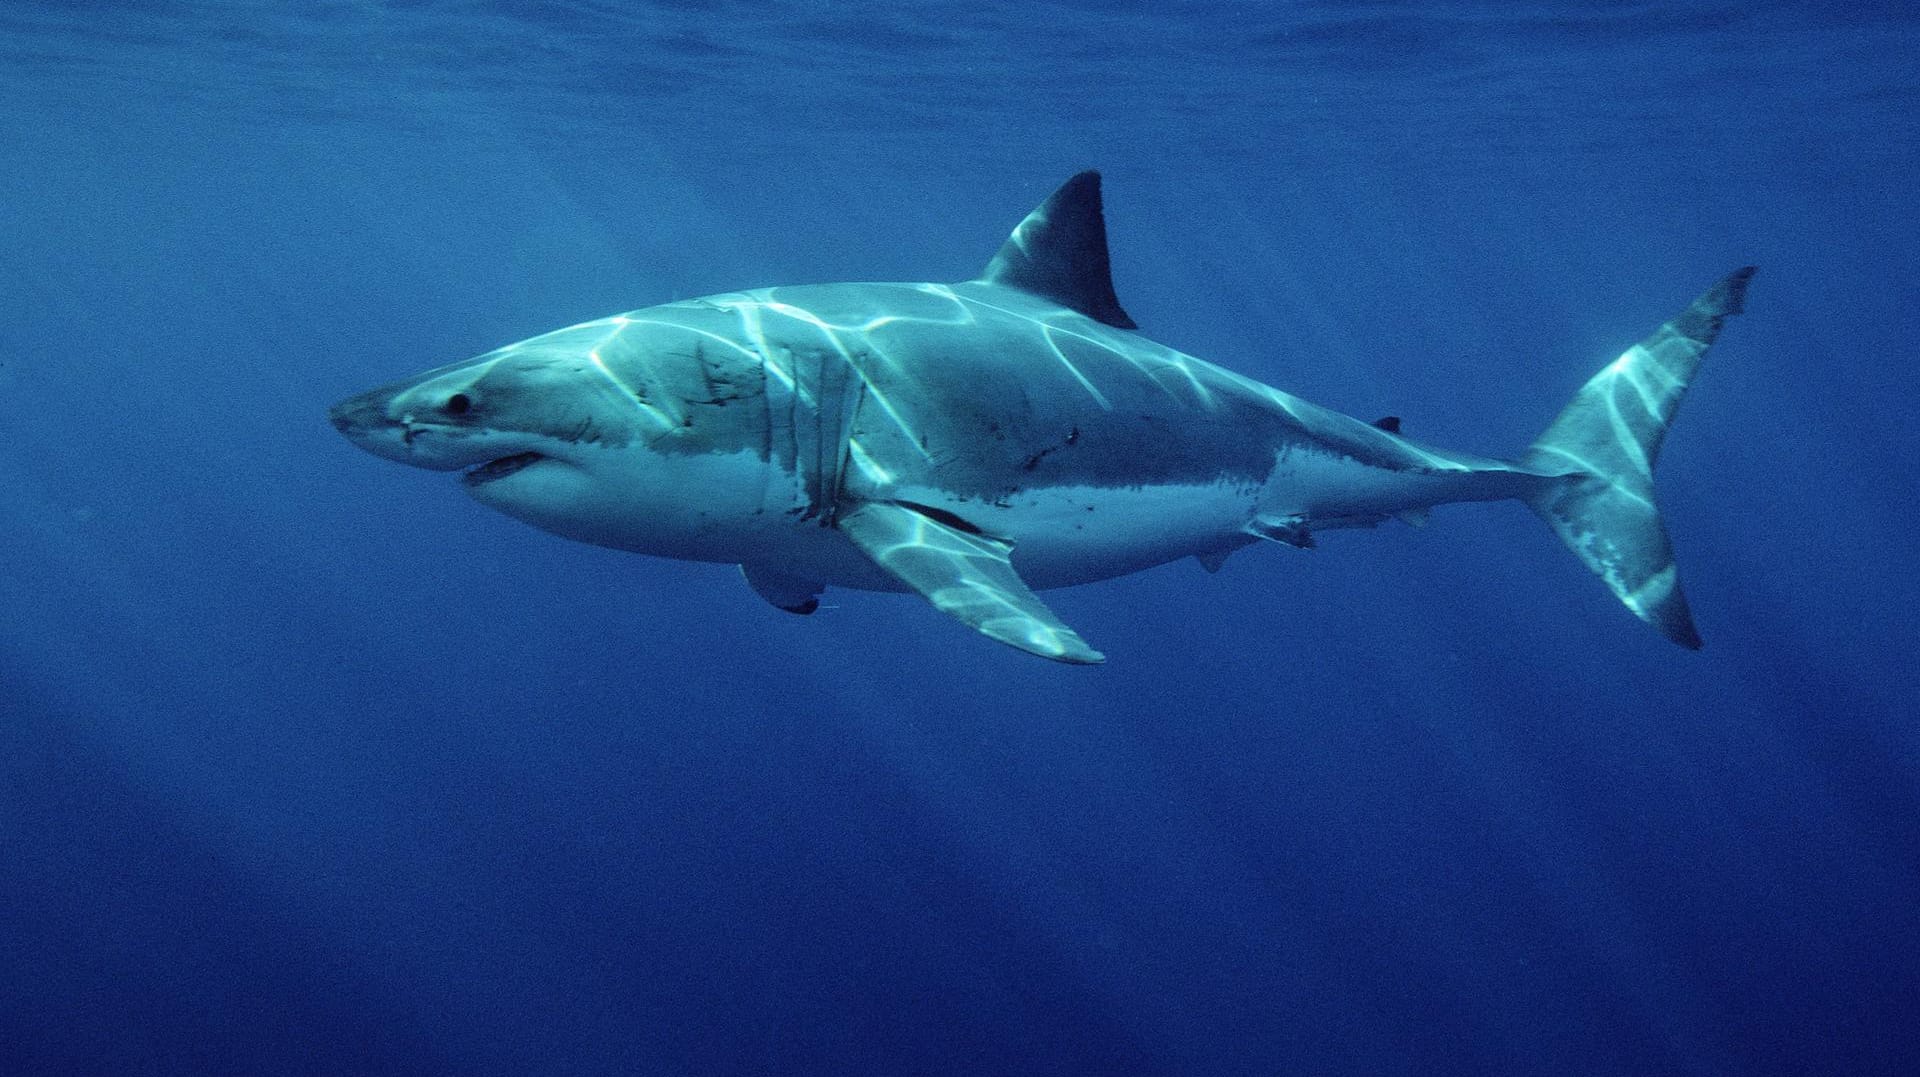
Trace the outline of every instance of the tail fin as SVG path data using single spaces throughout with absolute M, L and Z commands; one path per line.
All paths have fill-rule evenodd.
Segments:
M 1726 317 L 1742 311 L 1745 292 L 1756 267 L 1744 267 L 1727 276 L 1685 310 L 1590 379 L 1522 458 L 1528 468 L 1564 477 L 1543 485 L 1527 502 L 1631 611 L 1678 644 L 1695 649 L 1702 645 L 1680 587 L 1669 543 L 1654 498 L 1653 469 L 1667 428 L 1700 361 L 1714 341 Z

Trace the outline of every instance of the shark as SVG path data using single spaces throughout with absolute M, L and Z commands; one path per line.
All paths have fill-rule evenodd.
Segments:
M 1190 556 L 1212 573 L 1236 550 L 1260 543 L 1310 548 L 1321 531 L 1423 521 L 1431 507 L 1448 503 L 1518 500 L 1540 517 L 1631 613 L 1683 647 L 1701 646 L 1654 494 L 1653 469 L 1676 408 L 1727 317 L 1741 312 L 1754 267 L 1739 268 L 1591 377 L 1527 449 L 1506 460 L 1444 450 L 1406 437 L 1396 417 L 1367 421 L 1330 410 L 1146 338 L 1114 292 L 1099 173 L 1076 174 L 1020 222 L 978 278 L 956 283 L 837 283 L 766 288 L 670 302 L 560 329 L 352 396 L 331 408 L 331 423 L 355 445 L 381 458 L 427 470 L 457 471 L 467 494 L 482 504 L 566 539 L 661 557 L 738 565 L 747 585 L 778 610 L 811 615 L 827 587 L 914 593 L 988 638 L 1049 660 L 1087 665 L 1104 659 L 1036 593 L 1117 577 Z

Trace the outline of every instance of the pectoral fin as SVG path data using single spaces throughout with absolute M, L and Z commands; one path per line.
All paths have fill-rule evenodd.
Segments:
M 921 511 L 894 503 L 866 503 L 840 515 L 835 524 L 877 565 L 940 609 L 995 640 L 1048 659 L 1077 664 L 1099 663 L 1104 658 L 1054 615 L 1018 576 L 1009 560 L 1012 544 L 938 520 Z

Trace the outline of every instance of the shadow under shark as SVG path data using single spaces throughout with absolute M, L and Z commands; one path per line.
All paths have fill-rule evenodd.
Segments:
M 458 470 L 475 500 L 565 538 L 658 556 L 738 564 L 753 590 L 784 611 L 812 613 L 825 586 L 915 592 L 990 638 L 1052 660 L 1090 664 L 1103 658 L 1038 599 L 1034 591 L 1115 577 L 1189 555 L 1214 571 L 1234 549 L 1264 540 L 1308 548 L 1319 530 L 1419 520 L 1437 503 L 1518 499 L 1534 510 L 1633 613 L 1684 647 L 1700 646 L 1654 499 L 1653 466 L 1674 410 L 1727 315 L 1739 313 L 1753 268 L 1739 269 L 1591 379 L 1529 449 L 1511 461 L 1445 451 L 1399 436 L 1397 420 L 1361 422 L 1145 339 L 1112 291 L 1098 173 L 1075 175 L 1021 223 L 978 279 L 954 284 L 846 283 L 774 288 L 680 301 L 559 330 L 355 396 L 332 408 L 332 423 L 356 445 L 388 460 L 435 470 Z

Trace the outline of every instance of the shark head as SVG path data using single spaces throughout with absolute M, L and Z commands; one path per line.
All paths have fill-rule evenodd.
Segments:
M 684 325 L 621 316 L 557 331 L 352 396 L 331 408 L 330 421 L 355 445 L 385 459 L 429 470 L 458 471 L 466 493 L 489 507 L 565 537 L 625 549 L 685 557 L 684 548 L 720 546 L 711 521 L 741 510 L 750 515 L 765 484 L 765 431 L 747 430 L 750 408 L 713 409 L 716 373 L 746 386 L 758 369 L 758 357 L 747 351 L 718 355 L 703 347 L 704 335 Z M 728 490 L 756 496 L 752 506 L 731 506 Z

